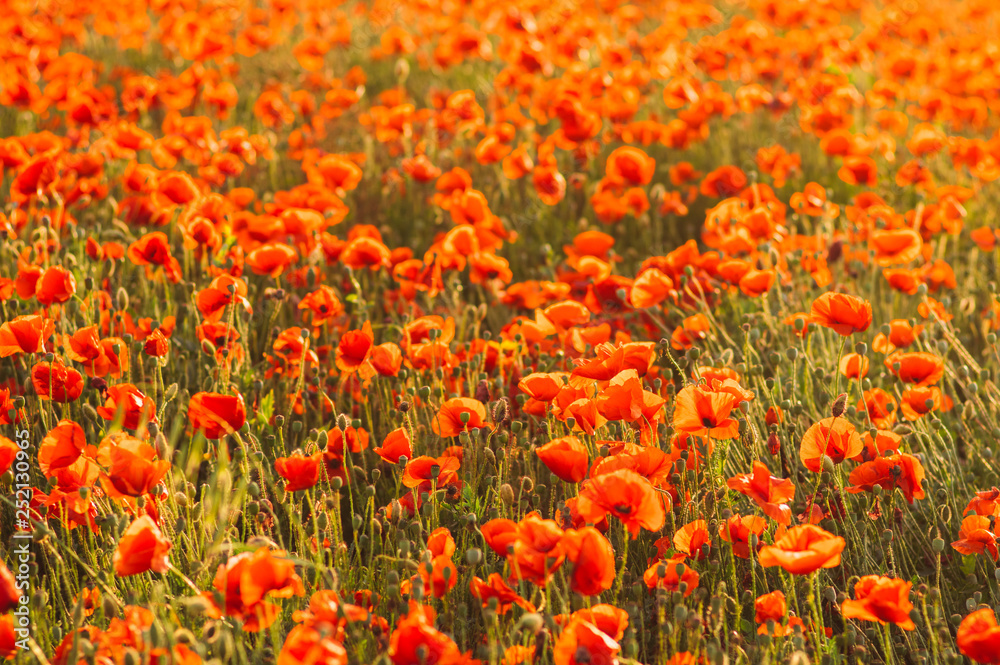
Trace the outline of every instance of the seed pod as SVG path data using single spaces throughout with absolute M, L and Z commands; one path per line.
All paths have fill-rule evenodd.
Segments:
M 831 408 L 831 413 L 834 418 L 840 417 L 845 411 L 847 400 L 847 393 L 842 393 L 835 400 Z
M 514 493 L 512 488 L 510 484 L 505 483 L 501 486 L 500 491 L 500 496 L 501 500 L 505 505 L 509 506 L 513 504 L 514 500 Z

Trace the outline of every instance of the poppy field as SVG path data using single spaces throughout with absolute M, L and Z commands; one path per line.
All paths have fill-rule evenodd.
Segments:
M 990 0 L 510 0 L 122 0 L 112 3 L 0 0 L 0 657 L 45 665 L 447 665 L 1000 664 L 1000 383 L 1000 5 Z

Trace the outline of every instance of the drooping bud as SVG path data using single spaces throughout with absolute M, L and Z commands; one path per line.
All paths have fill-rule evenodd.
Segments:
M 844 412 L 846 408 L 847 398 L 847 393 L 841 393 L 834 402 L 831 408 L 831 413 L 834 418 L 840 417 Z

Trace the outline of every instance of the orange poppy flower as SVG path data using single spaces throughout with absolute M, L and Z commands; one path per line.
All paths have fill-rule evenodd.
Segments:
M 862 185 L 870 187 L 876 186 L 877 182 L 877 166 L 872 158 L 864 155 L 849 155 L 844 158 L 842 166 L 838 171 L 838 176 L 841 180 L 849 185 Z
M 0 436 L 0 475 L 7 472 L 11 467 L 15 461 L 20 448 L 17 443 L 5 437 Z
M 596 528 L 587 526 L 582 528 L 569 530 L 565 532 L 560 543 L 561 548 L 565 553 L 566 559 L 574 565 L 570 579 L 570 589 L 584 596 L 595 596 L 611 588 L 616 576 L 615 554 L 610 542 Z
M 52 266 L 45 270 L 40 276 L 36 285 L 35 295 L 41 305 L 48 306 L 54 303 L 64 303 L 71 299 L 76 292 L 76 282 L 71 272 L 60 266 Z
M 840 363 L 839 368 L 840 373 L 846 378 L 859 380 L 867 376 L 870 364 L 870 362 L 867 356 L 862 356 L 856 353 L 850 353 L 843 356 Z
M 392 431 L 384 438 L 381 446 L 373 449 L 375 453 L 387 462 L 391 464 L 395 464 L 399 463 L 400 458 L 404 457 L 408 459 L 412 457 L 412 450 L 410 438 L 407 429 L 401 427 Z
M 593 624 L 580 618 L 570 621 L 563 629 L 553 648 L 553 661 L 555 665 L 587 665 L 593 663 L 606 663 L 613 664 L 617 662 L 617 655 L 620 650 L 619 644 L 608 635 Z
M 246 408 L 242 394 L 228 395 L 206 392 L 200 392 L 192 396 L 188 405 L 188 419 L 194 431 L 201 431 L 207 439 L 219 439 L 226 435 L 239 431 L 243 426 L 246 420 Z
M 370 361 L 371 365 L 380 376 L 397 377 L 402 364 L 402 356 L 400 348 L 395 344 L 391 342 L 387 342 L 376 346 L 372 350 Z
M 629 616 L 627 612 L 613 605 L 601 603 L 575 611 L 570 615 L 561 614 L 554 617 L 555 623 L 560 626 L 567 625 L 575 619 L 580 619 L 591 623 L 613 639 L 617 641 L 623 638 L 629 624 Z
M 811 426 L 804 435 L 800 447 L 800 458 L 809 470 L 817 473 L 821 472 L 824 457 L 828 457 L 837 465 L 846 458 L 853 458 L 860 454 L 864 446 L 860 436 L 853 425 L 843 417 L 823 419 Z
M 518 537 L 519 527 L 517 523 L 508 519 L 497 518 L 484 523 L 481 529 L 485 542 L 495 553 L 501 557 L 505 557 L 509 554 L 508 549 Z
M 940 410 L 947 411 L 953 407 L 953 402 L 950 397 L 943 395 L 938 387 L 933 386 L 911 388 L 903 392 L 900 399 L 900 409 L 907 420 L 914 421 L 931 412 Z
M 40 469 L 46 477 L 52 477 L 57 470 L 69 467 L 77 461 L 87 448 L 86 437 L 82 428 L 75 421 L 63 419 L 59 421 L 46 435 L 39 446 L 37 455 Z
M 589 461 L 587 450 L 577 437 L 567 436 L 552 440 L 546 444 L 535 449 L 536 454 L 550 471 L 565 482 L 578 483 L 586 477 Z
M 136 438 L 119 434 L 103 440 L 98 448 L 96 459 L 107 471 L 100 474 L 102 488 L 108 495 L 115 498 L 138 497 L 151 493 L 155 486 L 161 482 L 171 466 L 168 460 L 153 460 L 157 453 L 152 446 Z
M 411 601 L 409 614 L 399 621 L 389 639 L 388 656 L 394 665 L 421 665 L 425 663 L 437 663 L 443 665 L 461 665 L 467 661 L 453 640 L 433 627 L 435 614 L 431 608 L 425 608 Z
M 1000 489 L 994 487 L 989 490 L 976 492 L 974 498 L 970 500 L 962 514 L 966 515 L 971 512 L 975 514 L 988 516 L 993 515 L 1000 515 Z
M 871 303 L 866 300 L 850 295 L 832 292 L 827 292 L 814 300 L 810 314 L 810 321 L 824 327 L 830 328 L 843 336 L 848 336 L 856 332 L 864 332 L 869 328 L 872 322 L 872 310 Z
M 436 598 L 443 598 L 458 583 L 458 571 L 450 557 L 446 555 L 433 556 L 430 563 L 422 563 L 418 569 L 425 588 Z
M 876 352 L 884 354 L 890 354 L 898 348 L 904 348 L 914 343 L 917 337 L 925 329 L 923 325 L 912 326 L 906 319 L 894 319 L 888 323 L 889 333 L 880 332 L 873 341 L 872 348 Z
M 484 405 L 476 399 L 459 397 L 450 399 L 443 403 L 432 423 L 432 431 L 444 438 L 453 437 L 463 432 L 488 426 L 485 420 L 486 412 Z
M 170 281 L 176 283 L 181 279 L 181 273 L 180 264 L 171 253 L 169 240 L 163 232 L 152 232 L 143 236 L 138 240 L 130 244 L 127 250 L 127 255 L 132 264 L 139 266 L 162 266 L 165 270 L 167 276 Z
M 760 596 L 755 601 L 755 620 L 757 624 L 766 624 L 769 620 L 777 624 L 781 624 L 787 613 L 787 605 L 785 596 L 782 591 L 778 590 Z M 765 626 L 762 625 L 759 634 L 766 634 L 767 630 Z
M 779 524 L 786 525 L 791 524 L 791 508 L 785 504 L 795 496 L 795 487 L 791 480 L 772 477 L 767 467 L 759 461 L 754 461 L 753 470 L 750 474 L 739 474 L 731 478 L 726 482 L 728 487 L 747 496 L 760 506 L 766 515 L 776 520 Z
M 911 229 L 884 229 L 874 231 L 870 237 L 870 244 L 875 252 L 876 263 L 883 267 L 906 264 L 921 256 L 922 240 L 919 234 Z
M 697 314 L 684 319 L 683 323 L 674 330 L 671 336 L 671 346 L 676 350 L 685 350 L 691 348 L 695 342 L 706 339 L 711 328 L 709 319 L 703 314 Z
M 435 479 L 439 488 L 457 479 L 457 471 L 461 465 L 461 461 L 455 457 L 442 457 L 436 458 L 428 456 L 422 456 L 410 460 L 406 466 L 401 480 L 403 485 L 409 488 L 414 488 Z
M 766 520 L 758 516 L 746 516 L 734 515 L 719 526 L 719 533 L 722 540 L 731 543 L 733 554 L 739 558 L 750 559 L 750 539 L 752 535 L 758 537 L 758 549 L 762 544 L 759 539 L 767 525 Z
M 258 247 L 246 255 L 245 261 L 255 274 L 264 275 L 276 278 L 283 274 L 286 270 L 298 260 L 298 254 L 291 246 L 280 242 L 269 242 Z
M 555 571 L 561 566 L 565 559 L 565 552 L 562 546 L 563 531 L 554 520 L 545 520 L 536 512 L 531 512 L 516 525 L 516 537 L 511 541 L 512 551 L 507 555 L 508 563 L 512 572 L 512 578 L 528 581 L 540 586 L 547 585 Z
M 924 352 L 903 352 L 899 351 L 892 354 L 885 359 L 885 365 L 891 371 L 902 381 L 906 383 L 911 383 L 921 387 L 932 385 L 941 379 L 944 374 L 944 360 L 935 354 Z
M 504 582 L 502 575 L 498 573 L 491 573 L 486 581 L 476 576 L 471 579 L 469 587 L 471 595 L 481 601 L 484 608 L 488 606 L 490 599 L 497 598 L 496 612 L 501 616 L 505 615 L 515 604 L 521 607 L 528 612 L 535 612 L 535 606 L 521 596 Z
M 925 472 L 920 462 L 916 457 L 906 454 L 895 454 L 888 456 L 880 456 L 855 468 L 848 477 L 852 486 L 847 488 L 847 492 L 858 493 L 865 491 L 872 491 L 875 485 L 879 485 L 885 489 L 899 488 L 909 503 L 926 496 L 922 484 L 925 477 Z
M 369 378 L 375 374 L 374 368 L 369 361 L 374 347 L 374 337 L 371 324 L 367 319 L 360 331 L 348 331 L 342 336 L 337 348 L 335 361 L 338 369 L 347 374 L 359 372 L 362 378 Z
M 819 183 L 811 182 L 806 184 L 802 192 L 793 193 L 789 201 L 789 205 L 794 211 L 813 217 L 822 215 L 829 209 L 832 217 L 836 217 L 840 207 L 828 203 L 826 189 Z
M 255 632 L 266 629 L 278 618 L 278 607 L 266 602 L 265 598 L 285 598 L 304 595 L 304 587 L 301 579 L 295 572 L 295 563 L 284 556 L 286 552 L 262 546 L 253 552 L 245 552 L 229 558 L 227 562 L 219 566 L 212 586 L 224 596 L 224 611 L 227 616 L 239 617 L 242 621 L 244 630 Z
M 780 566 L 789 573 L 802 575 L 811 573 L 822 568 L 832 568 L 840 565 L 842 551 L 847 543 L 842 537 L 836 536 L 812 524 L 807 524 L 790 528 L 772 545 L 762 547 L 758 557 L 761 566 L 766 567 Z
M 676 531 L 672 541 L 675 549 L 687 556 L 699 560 L 707 558 L 711 542 L 706 520 L 695 520 L 683 526 Z
M 669 559 L 653 561 L 643 575 L 643 580 L 647 587 L 651 589 L 661 588 L 670 591 L 682 591 L 684 597 L 690 596 L 699 585 L 700 575 L 687 564 L 684 555 L 678 555 Z
M 51 337 L 54 331 L 54 322 L 41 315 L 23 315 L 15 318 L 0 325 L 0 358 L 11 356 L 18 353 L 45 353 L 45 342 Z
M 964 518 L 959 530 L 959 540 L 952 542 L 952 548 L 964 555 L 982 554 L 986 552 L 996 563 L 1000 558 L 1000 552 L 997 545 L 997 538 L 992 529 L 990 517 L 981 515 L 969 515 Z
M 873 423 L 877 428 L 884 429 L 891 428 L 896 421 L 896 413 L 897 401 L 893 395 L 879 388 L 864 391 L 862 398 L 857 405 L 858 409 L 862 411 L 866 410 Z
M 991 252 L 996 248 L 998 241 L 998 236 L 995 230 L 987 226 L 983 226 L 970 231 L 970 237 L 982 252 Z
M 305 456 L 297 452 L 288 457 L 280 457 L 275 460 L 274 467 L 279 476 L 286 480 L 285 489 L 289 493 L 311 488 L 319 482 L 320 474 L 320 463 L 322 459 L 322 453 L 318 452 L 309 456 Z
M 229 304 L 238 304 L 249 313 L 253 312 L 247 297 L 248 292 L 246 283 L 241 279 L 225 274 L 214 278 L 207 288 L 196 293 L 195 300 L 198 310 L 207 322 L 220 322 Z
M 674 291 L 674 284 L 671 278 L 656 268 L 652 267 L 642 271 L 636 278 L 629 293 L 630 304 L 637 309 L 653 307 L 668 298 Z
M 761 270 L 751 269 L 744 274 L 740 279 L 738 285 L 741 292 L 748 297 L 758 297 L 770 291 L 774 284 L 777 278 L 777 273 L 773 270 Z
M 36 392 L 41 399 L 64 403 L 74 401 L 80 397 L 84 386 L 82 375 L 74 369 L 63 364 L 62 360 L 57 357 L 51 362 L 38 362 L 31 369 L 31 380 Z
M 736 438 L 739 432 L 739 424 L 736 418 L 731 416 L 733 409 L 737 407 L 743 396 L 737 392 L 722 390 L 714 390 L 704 385 L 688 385 L 677 394 L 674 405 L 673 426 L 676 431 L 695 436 L 709 437 L 718 440 L 731 439 Z M 727 380 L 738 388 L 735 381 Z
M 956 638 L 957 644 L 961 653 L 976 662 L 985 665 L 995 665 L 998 661 L 998 654 L 1000 654 L 1000 628 L 993 610 L 988 607 L 975 611 L 964 618 L 957 629 Z
M 842 613 L 845 619 L 859 619 L 869 621 L 876 621 L 883 624 L 895 624 L 906 630 L 914 630 L 916 626 L 909 616 L 914 607 L 909 598 L 912 583 L 905 580 L 873 575 L 867 575 L 860 578 L 854 585 L 855 600 L 846 599 L 842 605 Z
M 97 413 L 106 420 L 114 420 L 120 413 L 122 417 L 122 426 L 128 429 L 137 430 L 142 423 L 157 423 L 156 406 L 153 400 L 137 389 L 134 385 L 125 383 L 111 386 L 106 390 L 105 404 L 96 409 Z
M 167 555 L 172 545 L 163 535 L 153 520 L 147 515 L 142 515 L 133 521 L 120 538 L 113 556 L 113 564 L 116 574 L 121 577 L 129 576 L 151 571 L 159 573 L 166 573 L 169 565 Z
M 21 601 L 21 591 L 17 586 L 17 580 L 4 563 L 0 560 L 0 612 L 8 612 L 18 606 Z
M 724 165 L 708 173 L 702 181 L 700 187 L 701 194 L 708 196 L 719 198 L 734 196 L 740 192 L 747 184 L 747 176 L 739 167 L 732 165 Z
M 663 503 L 648 480 L 630 469 L 620 469 L 592 478 L 583 485 L 577 501 L 577 511 L 588 523 L 597 523 L 609 513 L 619 518 L 627 528 L 634 540 L 642 528 L 655 532 L 662 528 L 665 518 Z
M 632 146 L 623 146 L 614 150 L 608 157 L 606 165 L 606 175 L 616 182 L 637 185 L 646 185 L 651 181 L 655 170 L 655 160 L 647 155 L 643 150 Z
M 554 206 L 566 197 L 566 179 L 554 166 L 540 165 L 534 168 L 532 172 L 532 182 L 539 198 L 545 205 Z

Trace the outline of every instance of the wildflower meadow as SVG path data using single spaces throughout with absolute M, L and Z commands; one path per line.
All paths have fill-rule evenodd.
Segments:
M 1000 346 L 1000 3 L 982 0 L 0 0 L 0 658 L 43 665 L 921 665 L 1000 664 Z

